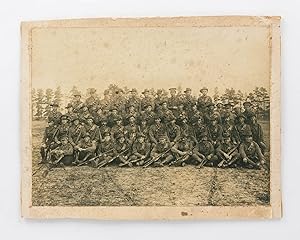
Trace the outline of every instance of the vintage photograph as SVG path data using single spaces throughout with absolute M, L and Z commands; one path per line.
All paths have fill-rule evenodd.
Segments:
M 102 212 L 117 207 L 126 209 L 121 218 L 152 218 L 156 210 L 161 211 L 156 218 L 169 219 L 187 216 L 201 218 L 201 213 L 207 217 L 252 217 L 269 218 L 281 216 L 280 173 L 280 39 L 279 27 L 280 17 L 185 17 L 181 18 L 116 19 L 67 20 L 23 23 L 22 28 L 22 76 L 23 86 L 22 109 L 23 153 L 22 201 L 24 215 L 30 217 L 64 217 L 119 218 Z M 129 215 L 132 207 L 137 215 L 140 207 L 145 211 L 144 216 L 136 217 Z M 84 210 L 101 209 L 97 216 L 90 212 L 87 217 Z M 184 208 L 189 210 L 178 210 L 174 216 L 172 208 L 177 209 Z M 78 216 L 69 212 L 79 210 Z

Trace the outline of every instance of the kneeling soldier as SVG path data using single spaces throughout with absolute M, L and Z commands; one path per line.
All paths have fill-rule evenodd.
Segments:
M 244 133 L 244 140 L 240 145 L 239 150 L 243 163 L 246 167 L 255 167 L 259 168 L 265 164 L 265 159 L 258 144 L 252 139 L 252 135 L 251 131 L 246 131 L 248 132 Z
M 145 135 L 142 133 L 138 133 L 137 136 L 137 141 L 134 142 L 132 148 L 132 153 L 130 157 L 129 156 L 129 161 L 132 163 L 136 162 L 136 165 L 140 166 L 144 164 L 145 160 L 149 157 L 151 148 L 151 144 L 150 143 L 145 141 Z
M 233 143 L 232 138 L 231 140 L 231 135 L 228 131 L 224 131 L 226 132 L 223 132 L 223 142 L 219 144 L 218 148 L 216 150 L 216 154 L 218 157 L 220 162 L 218 163 L 218 167 L 227 167 L 233 165 L 239 158 L 238 145 Z
M 172 146 L 168 140 L 166 136 L 160 136 L 159 139 L 158 143 L 155 145 L 150 154 L 151 159 L 151 163 L 152 161 L 154 162 L 154 166 L 162 166 L 165 164 L 167 164 L 173 160 L 174 158 L 171 152 L 171 148 Z
M 217 160 L 212 142 L 208 140 L 207 136 L 204 136 L 200 141 L 198 144 L 198 148 L 199 156 L 203 159 L 201 163 L 197 166 L 200 168 L 207 164 L 207 165 L 212 166 L 213 166 L 215 161 Z
M 87 163 L 95 154 L 96 149 L 97 145 L 96 141 L 92 141 L 89 133 L 85 133 L 85 135 L 83 135 L 83 137 L 75 147 L 76 163 L 82 164 L 83 163 Z
M 51 164 L 56 165 L 71 165 L 73 161 L 73 148 L 71 144 L 69 143 L 68 138 L 67 136 L 63 136 L 59 139 L 61 139 L 61 145 L 54 149 L 50 151 L 50 158 Z

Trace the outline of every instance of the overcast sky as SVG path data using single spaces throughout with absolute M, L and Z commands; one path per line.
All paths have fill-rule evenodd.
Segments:
M 209 87 L 211 94 L 216 86 L 222 92 L 227 86 L 247 92 L 251 91 L 257 86 L 263 86 L 269 90 L 269 30 L 265 27 L 173 27 L 171 28 L 40 28 L 33 30 L 32 39 L 32 87 L 37 88 L 54 88 L 60 85 L 63 90 L 70 90 L 74 84 L 81 89 L 96 87 L 101 94 L 109 84 L 113 83 L 123 87 L 136 88 L 140 90 L 147 88 L 191 87 L 195 95 L 199 95 L 199 89 L 204 86 Z

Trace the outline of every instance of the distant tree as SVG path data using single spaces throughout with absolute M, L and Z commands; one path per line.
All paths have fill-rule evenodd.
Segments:
M 73 98 L 74 94 L 79 93 L 78 88 L 75 86 L 73 86 L 69 93 L 69 98 Z
M 54 93 L 54 102 L 60 105 L 62 101 L 63 93 L 62 95 L 61 88 L 59 87 L 57 87 Z
M 37 91 L 36 100 L 36 112 L 35 116 L 39 119 L 41 119 L 44 115 L 44 109 L 45 105 L 44 102 L 45 104 L 44 97 L 44 93 L 42 89 L 38 89 Z

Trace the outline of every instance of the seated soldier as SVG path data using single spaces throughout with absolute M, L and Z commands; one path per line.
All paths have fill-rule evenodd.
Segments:
M 125 140 L 125 138 L 124 134 L 120 133 L 117 135 L 116 136 L 116 141 L 114 147 L 114 156 L 115 160 L 117 160 L 121 162 L 119 166 L 127 165 L 130 167 L 132 167 L 132 162 L 131 164 L 128 160 L 128 157 L 130 153 L 130 148 L 128 144 Z
M 90 116 L 91 118 L 91 115 L 89 111 L 87 106 L 83 104 L 81 107 L 80 114 L 79 112 L 79 117 L 81 124 L 85 125 L 86 123 L 87 125 L 87 120 Z
M 200 118 L 198 117 L 202 117 L 202 116 L 201 112 L 197 109 L 197 105 L 195 105 L 197 104 L 193 105 L 191 111 L 190 111 L 188 116 L 189 122 L 190 125 L 194 125 L 197 121 Z
M 239 136 L 236 127 L 233 123 L 234 121 L 233 122 L 229 113 L 225 113 L 223 117 L 223 125 L 222 123 L 223 132 L 226 132 L 230 134 L 230 137 L 234 145 L 235 144 L 239 143 Z
M 129 120 L 131 116 L 135 117 L 135 119 L 138 119 L 139 117 L 139 115 L 135 108 L 135 107 L 134 103 L 132 103 L 128 105 L 128 109 L 125 115 L 125 125 L 129 124 Z
M 108 126 L 107 125 L 108 122 L 106 118 L 103 118 L 101 121 L 101 125 L 99 129 L 100 131 L 100 138 L 101 136 L 100 142 L 103 142 L 104 138 L 104 135 L 106 132 L 111 133 L 111 128 Z
M 60 165 L 64 166 L 65 165 L 69 166 L 72 165 L 73 159 L 74 161 L 73 154 L 73 148 L 71 144 L 70 144 L 68 140 L 68 136 L 63 136 L 59 139 L 61 140 L 61 144 L 56 148 L 50 151 L 50 163 L 54 165 Z
M 172 146 L 165 135 L 163 135 L 158 137 L 159 140 L 158 141 L 155 145 L 150 153 L 150 157 L 151 159 L 155 159 L 154 164 L 154 166 L 164 166 L 164 164 L 167 164 L 171 162 L 174 158 L 171 152 L 171 148 Z
M 95 159 L 92 163 L 93 166 L 96 167 L 101 164 L 105 164 L 103 166 L 111 160 L 114 156 L 114 142 L 109 132 L 105 132 L 104 135 L 103 141 L 100 144 L 97 150 L 97 154 L 98 158 Z
M 132 148 L 132 152 L 129 158 L 129 161 L 132 163 L 136 162 L 136 165 L 140 166 L 144 164 L 145 160 L 149 157 L 151 148 L 151 144 L 150 143 L 145 141 L 145 135 L 142 133 L 138 133 L 137 136 L 137 141 L 134 142 Z
M 204 122 L 204 118 L 201 116 L 200 116 L 195 124 L 193 125 L 195 137 L 196 137 L 197 141 L 198 142 L 202 140 L 202 138 L 206 136 L 206 138 L 209 134 L 209 131 L 207 126 Z
M 107 120 L 108 122 L 107 123 L 109 127 L 113 127 L 116 123 L 116 119 L 120 118 L 120 115 L 118 114 L 118 110 L 116 106 L 114 105 L 113 105 L 110 110 L 111 111 L 109 115 L 107 116 Z
M 80 140 L 84 137 L 86 130 L 84 126 L 80 124 L 79 119 L 79 118 L 75 116 L 72 120 L 72 124 L 69 129 L 69 141 L 72 145 L 74 147 L 78 144 Z
M 171 143 L 174 143 L 178 141 L 180 137 L 181 133 L 180 128 L 176 123 L 176 120 L 174 116 L 172 116 L 169 120 L 169 121 L 166 125 L 167 134 L 169 139 Z
M 189 161 L 193 162 L 196 161 L 199 165 L 202 161 L 204 157 L 201 158 L 199 153 L 196 148 L 195 150 L 194 148 L 196 144 L 189 136 L 183 135 L 176 144 L 172 147 L 171 152 L 172 152 L 175 159 L 174 161 L 170 163 L 170 165 L 183 166 Z
M 238 160 L 240 155 L 239 156 L 238 146 L 237 144 L 233 142 L 231 138 L 231 134 L 227 131 L 226 131 L 224 132 L 223 133 L 223 140 L 219 145 L 216 150 L 216 154 L 218 158 L 219 164 L 218 162 L 218 167 L 227 167 L 233 165 Z
M 258 144 L 254 141 L 253 140 L 251 131 L 248 131 L 244 133 L 244 141 L 240 144 L 239 151 L 243 164 L 245 167 L 256 168 L 260 168 L 260 166 L 265 164 L 265 159 Z
M 267 147 L 264 141 L 264 137 L 263 130 L 261 126 L 257 121 L 257 117 L 253 113 L 251 117 L 249 113 L 250 126 L 252 134 L 253 140 L 258 144 L 261 149 L 262 153 L 264 154 Z
M 140 117 L 140 125 L 138 127 L 138 132 L 144 134 L 145 136 L 145 141 L 149 142 L 149 126 L 147 125 L 147 121 L 146 119 L 142 117 L 141 119 Z
M 128 124 L 129 125 L 125 126 L 125 134 L 126 140 L 131 147 L 136 138 L 136 135 L 139 129 L 138 130 L 138 125 L 136 123 L 136 118 L 133 116 L 129 116 L 128 120 Z
M 197 143 L 197 139 L 196 139 L 194 130 L 188 123 L 188 118 L 183 116 L 179 119 L 180 121 L 180 126 L 179 124 L 181 131 L 181 135 L 189 136 L 193 141 Z
M 58 129 L 56 125 L 55 124 L 54 119 L 49 119 L 48 121 L 48 125 L 45 130 L 42 143 L 40 150 L 42 161 L 39 163 L 45 163 L 47 162 L 48 154 L 51 151 L 49 150 L 55 149 L 58 145 L 55 141 L 55 137 L 58 131 Z
M 150 126 L 149 131 L 149 137 L 150 141 L 153 146 L 157 144 L 159 139 L 159 136 L 167 136 L 167 131 L 165 126 L 162 122 L 161 124 L 161 119 L 159 115 L 155 115 L 154 119 L 155 121 L 155 123 L 154 124 Z
M 85 133 L 85 135 L 83 135 L 83 137 L 75 147 L 75 151 L 76 159 L 75 163 L 81 163 L 94 157 L 97 145 L 96 141 L 93 141 L 91 138 L 89 133 Z
M 145 119 L 147 123 L 148 126 L 151 126 L 154 122 L 155 113 L 153 111 L 153 107 L 151 103 L 149 103 L 145 105 L 145 109 L 141 114 L 141 118 Z
M 98 126 L 94 123 L 94 120 L 92 116 L 88 116 L 90 117 L 87 117 L 87 124 L 85 125 L 85 129 L 87 133 L 89 133 L 91 140 L 97 142 L 95 143 L 99 143 L 101 138 L 100 130 Z
M 218 116 L 215 116 L 211 119 L 211 123 L 208 128 L 209 130 L 209 135 L 211 140 L 214 147 L 215 148 L 217 148 L 220 143 L 221 143 L 223 139 L 222 134 L 223 131 L 221 125 L 219 124 L 219 120 Z
M 207 136 L 204 136 L 198 144 L 197 147 L 198 147 L 197 150 L 199 153 L 199 157 L 203 158 L 202 162 L 197 166 L 200 168 L 205 165 L 209 166 L 213 166 L 218 159 L 215 155 L 215 151 L 213 145 L 210 140 L 209 141 Z
M 244 114 L 240 113 L 237 117 L 237 122 L 236 127 L 238 134 L 239 138 L 239 142 L 243 142 L 244 140 L 244 133 L 251 131 L 251 129 L 249 125 L 245 123 L 246 119 L 246 118 Z
M 160 116 L 163 123 L 166 123 L 170 121 L 170 119 L 175 119 L 175 117 L 172 111 L 168 109 L 167 100 L 168 99 L 165 99 L 161 101 L 160 108 L 158 112 L 158 113 Z
M 55 137 L 55 142 L 58 144 L 62 143 L 61 142 L 61 137 L 64 136 L 68 136 L 69 132 L 69 130 L 70 126 L 68 122 L 70 120 L 66 117 L 68 116 L 62 115 L 60 119 L 60 125 L 58 125 L 58 131 Z
M 115 124 L 111 129 L 111 137 L 114 139 L 116 139 L 116 136 L 120 134 L 125 134 L 125 127 L 123 125 L 123 120 L 121 116 L 119 116 L 115 118 Z

